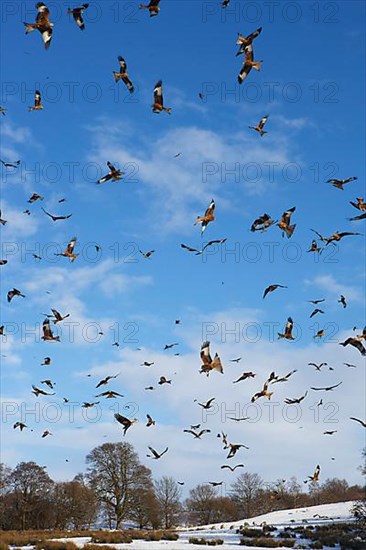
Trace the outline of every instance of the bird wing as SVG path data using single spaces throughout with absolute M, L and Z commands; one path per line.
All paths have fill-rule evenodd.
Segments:
M 163 99 L 162 86 L 162 82 L 160 79 L 156 84 L 154 88 L 154 103 L 163 107 Z
M 202 361 L 204 365 L 211 365 L 212 361 L 212 359 L 210 355 L 210 349 L 209 351 L 210 342 L 208 341 L 206 341 L 202 344 L 201 349 L 200 356 Z

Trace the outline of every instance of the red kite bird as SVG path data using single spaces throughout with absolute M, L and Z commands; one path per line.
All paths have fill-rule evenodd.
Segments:
M 127 73 L 127 65 L 123 57 L 118 55 L 118 59 L 120 67 L 120 71 L 118 72 L 113 71 L 114 78 L 116 83 L 120 80 L 122 80 L 126 86 L 129 92 L 132 93 L 134 92 L 134 87 Z
M 268 132 L 263 130 L 263 128 L 267 121 L 269 117 L 269 115 L 265 115 L 259 122 L 256 127 L 250 126 L 248 127 L 258 132 L 260 132 L 259 133 L 261 137 L 266 133 L 268 133 Z
M 162 112 L 163 111 L 167 112 L 170 116 L 172 109 L 173 108 L 164 107 L 163 103 L 162 82 L 160 79 L 156 84 L 154 88 L 154 102 L 152 106 L 152 110 L 153 112 L 158 114 Z
M 209 349 L 210 343 L 209 341 L 205 341 L 202 345 L 200 355 L 202 362 L 203 363 L 201 367 L 200 373 L 206 373 L 207 377 L 209 374 L 213 369 L 223 374 L 223 369 L 220 358 L 217 353 L 215 355 L 213 360 L 212 360 Z
M 101 178 L 97 181 L 97 184 L 101 184 L 106 182 L 107 181 L 111 180 L 113 181 L 117 181 L 122 179 L 123 173 L 120 169 L 116 169 L 113 164 L 108 161 L 107 160 L 107 165 L 110 171 L 109 173 Z
M 204 216 L 197 216 L 196 223 L 195 221 L 194 225 L 201 224 L 201 234 L 204 232 L 208 224 L 216 219 L 214 213 L 215 207 L 215 203 L 213 198 L 205 212 Z
M 327 180 L 327 183 L 330 183 L 335 187 L 342 190 L 344 189 L 343 186 L 344 185 L 352 181 L 354 181 L 358 179 L 357 177 L 349 177 L 349 178 L 341 180 L 337 179 L 331 179 Z
M 245 47 L 245 59 L 241 69 L 238 76 L 238 81 L 240 85 L 246 78 L 250 72 L 253 67 L 255 69 L 260 72 L 260 68 L 263 61 L 254 61 L 253 47 L 251 44 Z
M 79 7 L 72 9 L 68 8 L 67 13 L 68 15 L 72 14 L 74 19 L 80 30 L 84 30 L 85 29 L 85 25 L 83 20 L 82 15 L 85 9 L 87 9 L 89 6 L 88 2 Z
M 37 2 L 36 6 L 38 13 L 36 19 L 36 23 L 32 24 L 24 22 L 26 29 L 26 35 L 36 29 L 41 33 L 44 44 L 45 49 L 49 48 L 52 38 L 53 28 L 52 30 L 53 24 L 49 20 L 50 13 L 48 7 L 42 2 Z
M 282 231 L 282 235 L 283 237 L 285 232 L 287 236 L 289 239 L 292 235 L 296 227 L 296 224 L 290 225 L 291 217 L 292 213 L 296 210 L 296 207 L 292 207 L 286 211 L 282 214 L 281 221 L 277 224 L 278 226 Z
M 294 338 L 292 335 L 293 325 L 293 321 L 291 317 L 288 317 L 287 324 L 286 322 L 285 328 L 285 332 L 283 333 L 278 333 L 278 339 L 283 339 L 294 340 Z
M 73 237 L 68 244 L 64 252 L 62 253 L 55 253 L 56 256 L 60 256 L 67 257 L 71 260 L 69 261 L 72 262 L 78 257 L 78 254 L 74 254 L 73 251 L 77 241 L 76 237 Z
M 54 336 L 50 327 L 50 323 L 49 319 L 45 319 L 43 322 L 43 327 L 42 325 L 43 333 L 42 340 L 47 341 L 60 341 L 60 336 Z
M 41 102 L 41 95 L 39 90 L 37 90 L 35 91 L 34 100 L 34 106 L 28 107 L 29 112 L 30 111 L 41 110 L 43 109 L 43 106 Z

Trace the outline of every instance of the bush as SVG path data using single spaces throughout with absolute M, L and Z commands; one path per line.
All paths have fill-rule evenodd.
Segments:
M 191 544 L 202 545 L 206 545 L 206 540 L 202 538 L 192 537 L 190 537 L 188 541 Z
M 323 544 L 318 541 L 310 544 L 310 548 L 316 550 L 322 550 L 323 546 Z
M 271 538 L 261 538 L 247 539 L 243 538 L 241 539 L 240 540 L 240 545 L 255 547 L 276 548 L 282 545 L 280 542 Z
M 171 541 L 175 541 L 179 539 L 179 534 L 175 532 L 169 531 L 163 531 L 161 539 L 164 540 Z
M 93 543 L 105 543 L 109 544 L 113 543 L 117 544 L 122 543 L 128 543 L 132 542 L 132 537 L 130 533 L 119 531 L 108 532 L 106 531 L 101 531 L 93 534 L 91 541 Z
M 97 544 L 89 543 L 90 544 L 86 544 L 83 546 L 83 550 L 115 550 L 115 547 L 106 545 Z
M 247 537 L 251 537 L 256 538 L 260 537 L 264 535 L 264 533 L 262 529 L 248 528 L 244 528 L 238 533 L 241 535 Z
M 9 550 L 9 545 L 5 543 L 1 542 L 0 543 L 0 550 Z
M 208 546 L 212 546 L 221 545 L 224 543 L 223 539 L 210 539 L 212 540 L 207 540 L 206 543 Z

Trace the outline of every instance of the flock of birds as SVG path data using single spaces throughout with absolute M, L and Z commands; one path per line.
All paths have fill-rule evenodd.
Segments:
M 291 221 L 297 207 L 293 206 L 282 213 L 280 219 L 276 219 L 265 213 L 255 218 L 249 229 L 253 232 L 265 232 L 275 225 L 280 229 L 283 237 L 292 238 L 297 225 Z M 260 27 L 247 36 L 239 34 L 237 41 L 239 49 L 236 55 L 244 57 L 237 81 L 242 84 L 253 68 L 259 72 L 262 62 L 254 60 L 253 42 L 260 36 L 263 27 Z M 44 2 L 36 3 L 37 15 L 34 23 L 24 23 L 26 35 L 36 30 L 41 34 L 45 49 L 49 49 L 53 38 L 53 24 L 50 20 L 50 11 Z M 316 236 L 312 241 L 307 252 L 320 254 L 330 245 L 335 245 L 345 237 L 362 235 L 353 231 L 336 231 L 328 236 L 322 235 L 318 230 L 310 229 Z M 252 403 L 262 398 L 271 400 L 274 384 L 285 383 L 298 371 L 295 369 L 282 376 L 272 371 L 251 398 Z M 200 351 L 201 367 L 199 372 L 208 376 L 213 372 L 224 374 L 224 368 L 217 352 L 212 359 L 210 351 L 210 341 L 204 341 Z M 60 336 L 54 334 L 53 327 L 70 317 L 70 313 L 62 314 L 55 308 L 51 308 L 52 314 L 44 314 L 42 329 L 44 342 L 60 342 Z M 132 95 L 135 89 L 127 71 L 127 64 L 123 56 L 118 56 L 119 71 L 112 71 L 116 84 L 121 80 Z M 162 81 L 160 80 L 154 86 L 152 111 L 158 114 L 164 112 L 170 115 L 173 108 L 164 106 Z M 222 442 L 228 460 L 234 458 L 241 449 L 250 449 L 245 444 L 229 441 L 229 435 L 223 432 L 216 435 Z M 200 225 L 201 236 L 209 224 L 215 221 L 215 201 L 213 198 L 202 215 L 197 217 L 193 225 Z M 365 357 L 366 326 L 361 333 L 352 335 L 339 344 L 343 346 L 353 346 Z M 107 161 L 108 172 L 95 183 L 100 184 L 122 180 L 124 173 L 111 162 Z M 46 377 L 40 384 L 48 387 L 49 392 L 33 383 L 31 392 L 37 397 L 57 395 L 54 390 L 56 383 Z M 81 31 L 85 29 L 83 13 L 89 8 L 87 3 L 67 11 Z M 227 238 L 210 240 L 199 249 L 182 243 L 181 247 L 188 252 L 200 256 L 212 245 L 223 245 Z M 78 253 L 74 251 L 78 243 L 74 236 L 68 243 L 64 251 L 54 254 L 69 259 L 70 263 L 78 259 Z M 210 434 L 212 430 L 206 427 L 201 429 L 201 422 L 183 429 L 184 433 L 191 435 L 194 439 L 199 440 L 206 434 Z M 347 219 L 353 221 L 366 219 L 366 204 L 363 198 L 358 198 L 350 204 L 362 214 Z M 122 426 L 124 435 L 139 420 L 115 413 L 115 420 Z M 278 339 L 294 340 L 293 332 L 294 322 L 289 316 L 282 333 L 278 333 Z M 158 16 L 160 9 L 160 0 L 153 0 L 139 8 L 148 10 L 150 17 Z M 357 176 L 344 179 L 330 179 L 327 183 L 342 191 L 345 185 L 357 180 Z M 114 390 L 108 389 L 95 394 L 95 398 L 117 399 L 125 396 Z M 148 445 L 149 453 L 145 456 L 158 461 L 170 450 L 167 446 L 160 452 Z M 265 114 L 256 126 L 249 126 L 262 137 L 267 133 L 264 128 L 270 116 Z M 29 107 L 29 111 L 38 111 L 43 109 L 41 91 L 35 90 L 34 105 Z M 288 289 L 284 284 L 271 284 L 263 290 L 263 299 L 279 289 Z M 283 401 L 288 405 L 301 404 L 310 391 L 306 390 L 300 397 L 288 397 Z M 12 288 L 7 293 L 8 304 L 15 298 L 26 298 L 25 294 L 17 288 Z M 97 382 L 95 389 L 105 388 L 110 382 L 118 377 L 120 373 L 107 376 Z M 256 373 L 252 371 L 245 371 L 232 383 L 237 384 L 256 377 Z M 71 218 L 72 214 L 62 215 L 54 215 L 42 207 L 42 211 L 54 222 Z M 215 396 L 204 402 L 195 401 L 202 410 L 210 410 L 214 406 Z M 320 466 L 316 465 L 313 475 L 308 476 L 304 483 L 320 481 Z M 341 385 L 341 381 L 330 386 L 310 387 L 312 391 L 332 391 Z M 221 469 L 233 472 L 237 469 L 246 467 L 241 462 L 234 466 L 227 464 L 221 465 Z M 28 201 L 29 205 L 44 200 L 43 196 L 33 192 Z M 0 160 L 5 169 L 19 167 L 20 160 L 12 162 Z M 157 423 L 150 414 L 146 414 L 146 428 L 154 427 Z M 28 427 L 21 419 L 14 423 L 13 428 L 22 431 Z M 90 408 L 99 405 L 99 401 L 83 401 L 82 408 Z M 150 259 L 156 250 L 139 251 L 144 259 Z M 328 365 L 324 362 L 319 364 L 312 362 L 308 365 L 319 371 Z M 171 385 L 172 381 L 161 375 L 157 385 Z M 309 317 L 324 314 L 324 309 L 315 307 Z M 347 298 L 342 294 L 338 301 L 343 308 L 347 308 Z M 51 367 L 52 357 L 45 357 L 42 366 Z M 322 339 L 325 335 L 325 330 L 319 330 L 313 339 Z M 249 417 L 228 417 L 235 422 L 246 421 Z M 178 345 L 178 341 L 164 346 L 163 350 L 169 350 Z M 366 428 L 366 422 L 355 417 L 350 418 Z M 41 433 L 42 439 L 53 434 L 47 429 Z M 144 361 L 141 365 L 147 367 L 154 365 L 154 361 Z M 316 306 L 326 299 L 308 300 Z M 231 0 L 223 0 L 221 8 L 226 9 Z M 338 430 L 326 430 L 323 435 L 333 435 Z M 223 481 L 212 481 L 210 485 L 217 486 L 222 485 Z M 5 258 L 0 260 L 0 265 L 5 266 L 9 260 Z M 6 335 L 4 324 L 0 328 L 0 335 Z M 8 222 L 0 216 L 0 224 L 4 226 Z M 145 391 L 154 390 L 155 386 L 146 386 Z M 242 357 L 230 360 L 238 364 Z M 26 209 L 23 214 L 31 215 L 30 209 Z M 349 368 L 357 366 L 349 363 L 344 363 Z M 0 113 L 5 115 L 6 109 L 1 107 Z M 34 254 L 35 260 L 41 260 L 41 257 Z M 68 403 L 70 399 L 63 397 L 64 403 Z M 174 324 L 178 325 L 182 322 L 177 319 Z M 114 341 L 113 345 L 119 347 L 119 343 Z M 320 399 L 318 406 L 324 404 Z M 65 202 L 64 198 L 58 202 Z

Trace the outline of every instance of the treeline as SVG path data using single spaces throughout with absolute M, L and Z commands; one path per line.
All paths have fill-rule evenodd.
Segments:
M 87 471 L 83 474 L 79 474 L 70 482 L 57 482 L 51 479 L 45 467 L 32 462 L 21 462 L 13 470 L 1 463 L 0 468 L 0 530 L 69 529 L 75 530 L 88 529 L 96 525 L 120 529 L 124 522 L 131 522 L 140 528 L 169 529 L 183 524 L 200 525 L 210 523 L 240 520 L 276 510 L 343 501 L 364 499 L 365 491 L 360 485 L 349 486 L 346 480 L 334 478 L 305 486 L 293 477 L 289 480 L 280 480 L 269 486 L 255 473 L 242 473 L 229 485 L 214 486 L 208 483 L 200 484 L 190 490 L 188 498 L 182 501 L 182 486 L 170 476 L 153 480 L 151 470 L 140 463 L 137 453 L 129 443 L 106 443 L 93 449 L 86 457 Z

